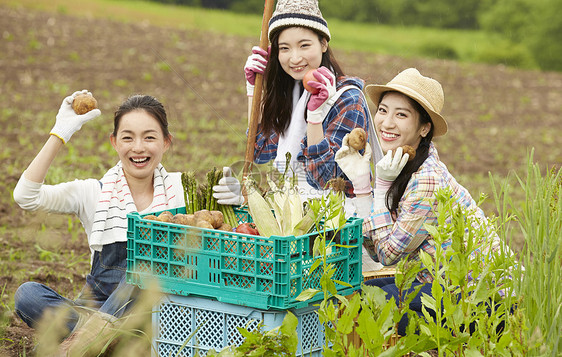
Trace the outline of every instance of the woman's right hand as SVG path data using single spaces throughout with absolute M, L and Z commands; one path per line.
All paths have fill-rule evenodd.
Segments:
M 70 140 L 71 136 L 81 128 L 83 124 L 101 115 L 101 111 L 98 109 L 94 109 L 84 114 L 80 115 L 75 113 L 72 107 L 72 102 L 77 95 L 85 93 L 92 94 L 86 90 L 77 91 L 63 100 L 57 115 L 55 124 L 50 133 L 51 134 L 61 139 L 63 143 L 67 143 Z
M 370 182 L 371 176 L 370 162 L 371 158 L 371 149 L 370 144 L 367 143 L 363 156 L 355 149 L 349 145 L 349 134 L 346 134 L 343 139 L 341 148 L 336 152 L 335 159 L 336 162 L 340 168 L 352 183 L 354 188 L 354 194 L 357 195 L 371 193 L 371 186 Z
M 267 52 L 258 46 L 254 46 L 252 49 L 252 54 L 248 58 L 246 63 L 244 67 L 244 71 L 246 80 L 247 94 L 249 96 L 253 96 L 256 74 L 263 74 L 265 70 L 268 61 L 269 55 L 269 47 Z

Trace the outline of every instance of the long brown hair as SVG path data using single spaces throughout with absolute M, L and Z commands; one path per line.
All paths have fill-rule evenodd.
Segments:
M 292 114 L 293 100 L 292 93 L 295 82 L 293 78 L 283 70 L 278 59 L 279 49 L 279 36 L 283 29 L 273 33 L 271 40 L 271 50 L 268 63 L 265 70 L 264 77 L 265 81 L 264 94 L 261 105 L 261 123 L 264 134 L 268 135 L 274 132 L 281 135 L 288 128 Z M 332 70 L 337 78 L 344 75 L 343 71 L 337 62 L 329 46 L 322 56 L 321 65 Z M 320 32 L 309 28 L 317 34 L 321 42 L 325 39 Z

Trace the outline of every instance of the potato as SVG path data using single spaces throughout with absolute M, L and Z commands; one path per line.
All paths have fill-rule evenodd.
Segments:
M 195 225 L 196 227 L 208 229 L 214 229 L 214 228 L 211 223 L 205 220 L 196 220 Z
M 211 223 L 215 229 L 218 229 L 224 222 L 224 216 L 222 212 L 221 211 L 213 210 L 214 211 L 210 211 L 213 221 Z
M 233 231 L 233 227 L 227 223 L 226 222 L 224 223 L 219 227 L 218 228 L 219 230 L 231 232 Z
M 349 146 L 350 146 L 356 150 L 359 151 L 364 149 L 366 144 L 366 133 L 364 129 L 360 128 L 355 128 L 349 133 L 348 140 Z
M 157 216 L 153 215 L 146 215 L 148 216 L 144 216 L 143 219 L 148 220 L 160 221 L 159 220 L 159 218 Z
M 213 221 L 213 217 L 210 212 L 209 210 L 203 209 L 205 210 L 200 210 L 194 213 L 195 218 L 198 222 L 198 220 L 203 220 L 209 222 L 212 226 Z
M 96 99 L 92 95 L 88 94 L 78 94 L 74 99 L 72 103 L 72 107 L 76 114 L 82 115 L 98 107 Z
M 403 147 L 402 145 L 403 153 L 404 154 L 409 154 L 409 156 L 408 161 L 412 161 L 415 157 L 416 153 L 416 151 L 413 147 L 408 145 L 404 145 Z
M 185 216 L 186 224 L 186 225 L 193 226 L 195 225 L 196 221 L 194 214 L 188 214 Z
M 173 221 L 173 215 L 172 213 L 168 211 L 163 211 L 158 217 L 159 220 L 163 222 L 172 223 Z
M 179 213 L 175 215 L 174 215 L 172 219 L 172 223 L 183 225 L 188 225 L 187 222 L 187 216 L 188 215 Z

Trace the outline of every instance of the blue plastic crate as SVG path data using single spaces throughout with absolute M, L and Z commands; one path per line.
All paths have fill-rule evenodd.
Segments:
M 194 295 L 213 298 L 222 302 L 264 309 L 284 309 L 305 307 L 310 302 L 321 300 L 323 294 L 318 294 L 311 300 L 304 302 L 296 300 L 297 295 L 309 288 L 320 289 L 320 280 L 323 270 L 321 266 L 311 272 L 311 268 L 317 257 L 312 256 L 312 244 L 319 233 L 311 233 L 301 236 L 263 237 L 147 220 L 137 213 L 128 214 L 127 281 L 142 288 L 146 287 L 151 279 L 158 278 L 162 292 L 186 296 Z M 336 235 L 338 243 L 350 247 L 332 247 L 326 259 L 336 268 L 333 279 L 348 283 L 352 287 L 335 284 L 340 295 L 349 295 L 359 288 L 362 282 L 361 260 L 362 232 L 362 219 L 350 218 L 347 223 Z M 245 209 L 235 209 L 240 222 L 250 221 L 250 217 Z M 170 210 L 172 214 L 185 213 L 185 208 Z
M 218 351 L 227 346 L 240 346 L 244 340 L 236 327 L 243 327 L 249 330 L 257 329 L 258 323 L 263 322 L 266 332 L 280 325 L 287 312 L 278 310 L 261 310 L 243 306 L 238 306 L 204 298 L 169 295 L 157 306 L 153 315 L 153 356 L 163 357 L 176 356 L 181 357 L 204 356 L 211 348 Z M 290 310 L 298 319 L 297 335 L 299 342 L 296 356 L 322 356 L 322 350 L 325 343 L 324 329 L 318 318 L 317 307 L 310 306 L 303 308 Z

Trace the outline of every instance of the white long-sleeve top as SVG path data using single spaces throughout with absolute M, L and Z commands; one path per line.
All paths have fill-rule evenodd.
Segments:
M 22 175 L 15 188 L 13 194 L 15 200 L 22 209 L 32 211 L 45 211 L 50 213 L 69 214 L 75 214 L 81 222 L 88 238 L 88 243 L 90 246 L 90 237 L 96 208 L 101 192 L 101 184 L 99 180 L 95 179 L 76 180 L 54 185 L 47 185 L 30 181 Z M 169 174 L 176 187 L 182 188 L 180 172 L 173 172 Z M 138 213 L 143 214 L 153 212 L 152 202 L 149 207 Z

